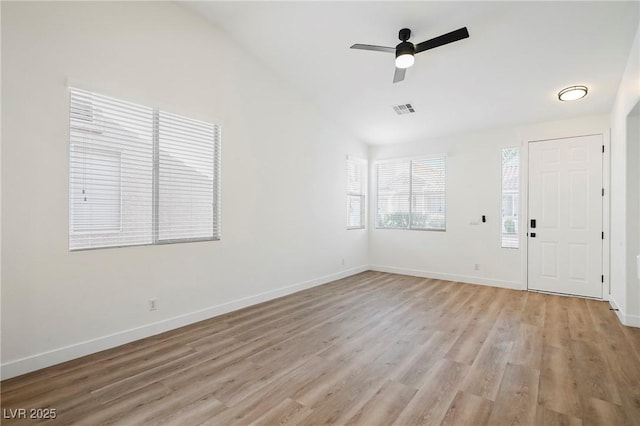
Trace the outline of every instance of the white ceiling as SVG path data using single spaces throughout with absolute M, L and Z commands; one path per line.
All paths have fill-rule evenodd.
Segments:
M 447 134 L 471 132 L 478 129 L 548 121 L 610 111 L 639 21 L 639 2 L 396 2 L 280 2 L 261 1 L 257 2 L 196 2 L 183 4 L 200 13 L 312 101 L 327 114 L 368 144 L 381 144 L 417 141 Z M 398 29 L 409 27 L 413 32 L 411 41 L 417 43 L 464 26 L 468 27 L 470 38 L 418 54 L 415 65 L 408 70 L 405 81 L 393 85 L 394 59 L 392 54 L 348 49 L 354 43 L 396 46 Z M 557 91 L 574 83 L 588 85 L 590 92 L 586 98 L 572 103 L 562 103 L 557 100 Z M 410 102 L 416 107 L 416 114 L 397 116 L 391 105 Z

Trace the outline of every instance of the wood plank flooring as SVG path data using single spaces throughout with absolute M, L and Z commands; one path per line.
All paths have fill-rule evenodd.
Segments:
M 58 416 L 47 424 L 190 425 L 282 425 L 286 424 L 423 425 L 640 425 L 640 330 L 622 326 L 605 302 L 510 290 L 367 271 L 345 279 L 2 382 L 1 397 L 4 424 L 30 424 L 34 419 L 6 419 L 19 408 L 55 408 Z

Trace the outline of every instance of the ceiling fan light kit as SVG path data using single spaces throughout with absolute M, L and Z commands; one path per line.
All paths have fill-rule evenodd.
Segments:
M 581 85 L 577 85 L 575 86 L 571 86 L 566 88 L 562 90 L 558 93 L 558 99 L 561 101 L 572 101 L 580 99 L 586 96 L 588 92 L 588 87 Z
M 415 60 L 414 56 L 415 54 L 415 47 L 412 43 L 407 41 L 411 35 L 411 30 L 406 28 L 399 30 L 399 36 L 398 36 L 401 41 L 396 47 L 395 52 L 396 59 L 395 60 L 395 65 L 397 68 L 404 69 L 408 68 L 414 64 Z
M 414 54 L 415 56 L 415 48 L 412 43 L 408 42 L 401 42 L 396 49 L 395 67 L 405 69 L 413 65 L 415 61 Z
M 395 53 L 395 64 L 396 68 L 393 81 L 395 83 L 404 80 L 406 69 L 412 66 L 415 61 L 415 54 L 470 37 L 467 28 L 464 27 L 415 45 L 407 40 L 411 37 L 411 30 L 407 28 L 401 29 L 398 36 L 401 41 L 395 48 L 382 46 L 359 44 L 355 44 L 350 47 L 356 49 Z

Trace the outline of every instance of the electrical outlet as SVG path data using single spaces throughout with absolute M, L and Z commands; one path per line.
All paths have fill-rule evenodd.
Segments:
M 148 303 L 149 309 L 149 311 L 152 311 L 157 310 L 157 299 L 155 298 L 151 298 L 153 299 L 149 299 Z
M 480 269 L 480 264 L 476 263 L 475 265 L 474 263 L 474 270 L 479 271 Z

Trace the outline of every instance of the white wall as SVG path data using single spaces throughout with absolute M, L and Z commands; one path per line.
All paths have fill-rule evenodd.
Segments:
M 640 316 L 638 316 L 640 297 L 640 284 L 636 267 L 636 258 L 640 253 L 640 132 L 640 103 L 637 103 L 626 119 L 626 220 L 626 267 L 627 287 L 626 292 L 627 304 L 626 316 L 633 315 L 640 326 Z M 626 321 L 633 320 L 627 317 Z
M 611 113 L 611 223 L 612 227 L 611 256 L 611 303 L 619 309 L 618 316 L 624 324 L 640 326 L 640 284 L 635 273 L 635 258 L 637 254 L 632 249 L 638 247 L 636 236 L 628 233 L 638 228 L 638 224 L 633 222 L 636 218 L 627 216 L 634 211 L 633 204 L 639 202 L 640 195 L 634 182 L 629 182 L 627 178 L 633 176 L 633 171 L 626 172 L 628 167 L 638 168 L 639 163 L 636 157 L 628 157 L 628 155 L 638 151 L 636 144 L 640 143 L 627 133 L 627 117 L 634 107 L 640 100 L 640 26 L 639 26 Z
M 375 269 L 468 282 L 482 282 L 509 287 L 518 287 L 520 276 L 520 250 L 500 248 L 500 147 L 519 146 L 519 141 L 509 131 L 495 131 L 446 138 L 416 143 L 372 147 L 370 153 L 372 178 L 371 190 L 375 190 L 375 160 L 406 157 L 446 155 L 446 232 L 375 229 L 375 193 L 371 195 L 370 246 L 370 260 Z M 478 222 L 483 214 L 487 216 L 487 222 L 470 226 L 470 218 Z M 474 263 L 480 264 L 480 271 L 474 271 Z
M 178 5 L 166 2 L 14 3 L 2 1 L 2 231 L 2 374 L 5 378 L 250 304 L 357 272 L 368 263 L 367 230 L 346 231 L 346 154 L 367 157 L 367 147 L 327 121 L 316 109 L 205 21 Z M 68 82 L 82 88 L 223 125 L 222 162 L 222 241 L 213 242 L 68 252 Z M 155 296 L 160 309 L 149 313 L 146 301 Z
M 602 133 L 606 141 L 608 137 L 609 120 L 607 115 L 598 115 L 567 120 L 541 123 L 510 128 L 490 130 L 415 143 L 372 147 L 370 153 L 372 191 L 370 211 L 375 213 L 375 160 L 391 158 L 440 155 L 447 154 L 446 173 L 446 201 L 447 217 L 446 232 L 375 229 L 375 216 L 371 214 L 370 227 L 370 259 L 373 269 L 473 283 L 520 289 L 526 289 L 525 264 L 526 258 L 525 239 L 521 237 L 521 249 L 501 248 L 500 230 L 501 198 L 501 148 L 520 146 L 523 166 L 521 184 L 521 236 L 527 231 L 522 229 L 525 224 L 527 142 L 531 141 L 597 133 Z M 470 226 L 471 220 L 478 221 L 485 214 L 488 222 Z M 474 269 L 475 264 L 480 264 L 480 271 Z
M 2 255 L 2 187 L 1 183 L 2 179 L 2 139 L 1 135 L 2 121 L 2 102 L 0 102 L 0 344 L 2 341 L 2 308 L 1 299 L 2 277 L 2 261 L 1 263 Z M 2 84 L 0 84 L 0 99 L 2 99 Z M 2 8 L 0 4 L 0 23 L 2 18 Z M 0 82 L 2 77 L 2 71 L 0 66 Z M 0 362 L 1 364 L 1 357 Z M 1 40 L 0 43 L 1 46 Z M 1 373 L 0 376 L 1 379 Z

